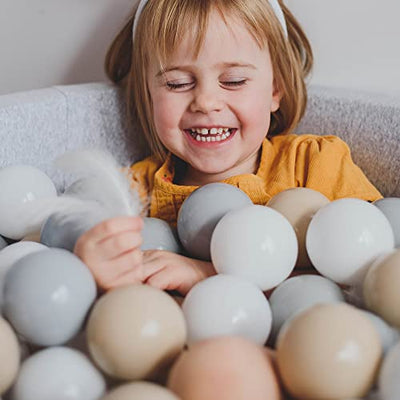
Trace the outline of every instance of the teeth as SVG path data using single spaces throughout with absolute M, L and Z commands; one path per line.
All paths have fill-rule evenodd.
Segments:
M 228 133 L 230 132 L 230 128 L 211 128 L 210 130 L 206 128 L 197 128 L 195 129 L 191 129 L 191 133 L 194 135 L 197 134 L 206 136 L 207 135 L 215 135 L 219 134 Z
M 231 132 L 230 128 L 212 128 L 209 130 L 205 128 L 197 128 L 195 129 L 191 129 L 190 132 L 194 139 L 199 142 L 217 142 L 225 140 L 230 136 L 232 132 Z

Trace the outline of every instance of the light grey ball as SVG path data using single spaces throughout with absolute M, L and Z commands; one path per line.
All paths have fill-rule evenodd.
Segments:
M 331 303 L 344 301 L 344 297 L 339 286 L 332 281 L 322 276 L 305 274 L 290 278 L 284 281 L 274 290 L 269 299 L 272 313 L 272 327 L 270 340 L 275 341 L 281 328 L 285 322 L 299 313 L 319 303 Z
M 164 250 L 180 254 L 182 251 L 177 234 L 176 230 L 171 227 L 167 222 L 158 218 L 148 217 L 144 217 L 144 226 L 142 231 L 142 235 L 143 241 L 141 248 L 143 250 L 154 250 L 152 249 Z
M 103 220 L 103 216 L 97 212 L 92 214 L 86 213 L 75 213 L 67 215 L 63 213 L 57 213 L 53 214 L 46 220 L 41 229 L 40 236 L 40 242 L 50 247 L 62 248 L 73 252 L 75 244 L 79 237 L 88 230 Z
M 373 313 L 369 311 L 365 310 L 361 310 L 371 321 L 374 325 L 380 337 L 382 345 L 383 355 L 385 356 L 388 351 L 395 345 L 399 342 L 400 338 L 400 332 L 395 328 L 391 326 L 381 318 Z
M 389 222 L 392 227 L 394 233 L 395 243 L 396 248 L 400 247 L 400 198 L 391 197 L 387 197 L 376 201 L 373 204 L 381 210 L 389 221 Z
M 8 244 L 0 235 L 0 250 L 6 247 Z
M 182 244 L 189 255 L 196 258 L 207 260 L 211 259 L 210 249 L 211 237 L 216 225 L 224 215 L 230 211 L 238 209 L 253 204 L 247 194 L 237 187 L 223 183 L 212 183 L 203 186 L 195 190 L 183 203 L 178 213 L 177 228 L 179 237 Z
M 4 289 L 4 302 L 3 306 L 4 314 L 19 334 L 26 340 L 31 343 L 44 346 L 50 346 L 64 343 L 74 336 L 81 329 L 88 311 L 96 297 L 96 284 L 89 270 L 83 262 L 73 254 L 63 249 L 49 249 L 26 255 L 16 262 L 6 275 Z
M 106 385 L 104 377 L 93 364 L 88 357 L 78 351 L 65 347 L 50 347 L 37 352 L 24 361 L 12 390 L 13 400 L 22 400 L 97 400 L 105 393 Z

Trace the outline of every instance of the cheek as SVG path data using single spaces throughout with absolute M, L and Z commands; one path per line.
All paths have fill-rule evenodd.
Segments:
M 166 129 L 176 127 L 180 119 L 179 114 L 179 105 L 175 102 L 162 96 L 158 96 L 153 99 L 153 114 L 154 122 L 158 131 L 161 129 Z

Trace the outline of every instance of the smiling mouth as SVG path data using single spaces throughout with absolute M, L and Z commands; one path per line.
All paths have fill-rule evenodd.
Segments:
M 236 130 L 236 128 L 213 128 L 209 129 L 203 128 L 197 128 L 195 129 L 190 129 L 184 130 L 188 133 L 198 142 L 220 142 L 225 140 L 229 138 Z

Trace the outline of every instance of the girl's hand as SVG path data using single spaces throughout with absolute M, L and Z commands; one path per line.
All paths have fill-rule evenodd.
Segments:
M 141 230 L 143 227 L 143 220 L 139 217 L 115 217 L 100 223 L 82 235 L 75 244 L 74 252 L 88 267 L 92 273 L 96 282 L 101 289 L 108 290 L 122 285 L 142 282 L 143 277 L 142 252 L 140 248 L 142 241 Z
M 206 278 L 216 274 L 216 272 L 211 262 L 193 259 L 167 251 L 161 250 L 147 250 L 143 252 L 143 283 L 144 283 L 162 290 L 176 290 L 185 296 L 193 286 L 200 281 Z

